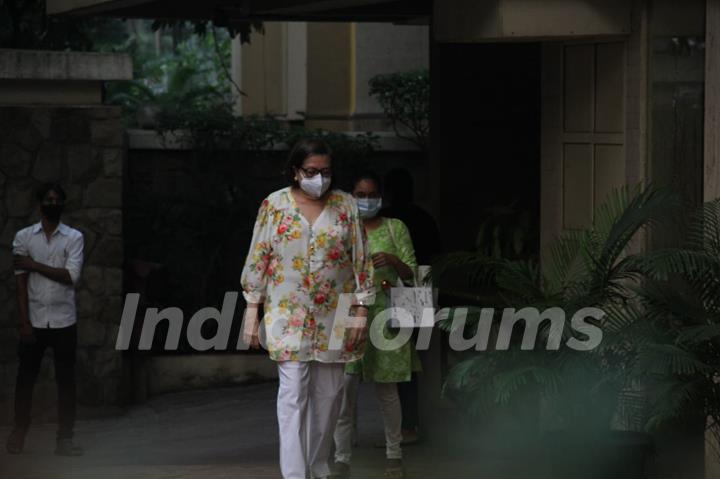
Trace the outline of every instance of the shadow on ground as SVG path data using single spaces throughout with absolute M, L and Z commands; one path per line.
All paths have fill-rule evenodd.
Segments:
M 77 442 L 86 448 L 86 456 L 79 458 L 60 458 L 52 455 L 54 424 L 43 424 L 34 426 L 29 437 L 25 453 L 18 456 L 0 455 L 0 479 L 154 479 L 279 478 L 277 450 L 278 438 L 275 411 L 276 384 L 261 384 L 235 388 L 177 393 L 155 398 L 142 406 L 134 407 L 119 417 L 80 421 L 77 428 Z M 405 448 L 405 462 L 408 478 L 446 478 L 467 477 L 500 478 L 524 476 L 518 469 L 528 462 L 499 453 L 482 454 L 482 460 L 469 449 L 453 442 L 452 427 L 444 433 L 438 433 L 421 444 Z M 385 451 L 374 447 L 382 438 L 382 424 L 372 387 L 362 385 L 359 416 L 359 443 L 353 459 L 353 478 L 381 478 Z M 9 432 L 8 428 L 0 429 L 3 440 Z

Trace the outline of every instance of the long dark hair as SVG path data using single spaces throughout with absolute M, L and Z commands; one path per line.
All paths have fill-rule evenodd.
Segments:
M 330 147 L 324 140 L 317 138 L 309 138 L 298 141 L 294 146 L 290 153 L 284 169 L 283 174 L 288 184 L 297 187 L 299 182 L 295 178 L 296 170 L 302 167 L 303 162 L 310 156 L 319 155 L 329 156 L 331 159 L 331 165 L 333 168 L 333 174 L 330 189 L 334 188 L 335 182 L 335 164 L 336 162 Z

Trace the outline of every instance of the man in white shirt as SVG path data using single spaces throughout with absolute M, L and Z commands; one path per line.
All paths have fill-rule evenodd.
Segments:
M 58 425 L 56 455 L 77 456 L 84 454 L 82 449 L 72 443 L 76 409 L 75 362 L 77 344 L 75 286 L 79 280 L 83 262 L 83 237 L 80 232 L 60 222 L 66 196 L 61 186 L 54 184 L 45 184 L 39 189 L 37 195 L 42 217 L 41 221 L 17 232 L 13 244 L 14 263 L 20 324 L 19 364 L 15 395 L 15 426 L 7 442 L 7 451 L 15 455 L 22 452 L 31 417 L 32 394 L 46 348 L 53 348 L 56 381 L 58 385 Z

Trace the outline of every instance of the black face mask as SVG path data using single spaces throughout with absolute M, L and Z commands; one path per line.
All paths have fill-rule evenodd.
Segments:
M 48 220 L 52 222 L 58 222 L 63 211 L 63 205 L 55 204 L 41 204 L 41 210 L 44 217 Z

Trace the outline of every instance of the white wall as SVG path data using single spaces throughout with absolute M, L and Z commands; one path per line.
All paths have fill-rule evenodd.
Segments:
M 356 28 L 356 43 L 355 47 L 356 63 L 355 79 L 356 83 L 356 114 L 381 113 L 381 109 L 375 100 L 368 95 L 368 81 L 377 74 L 400 72 L 429 67 L 429 31 L 427 26 L 410 26 L 376 23 L 357 23 Z

